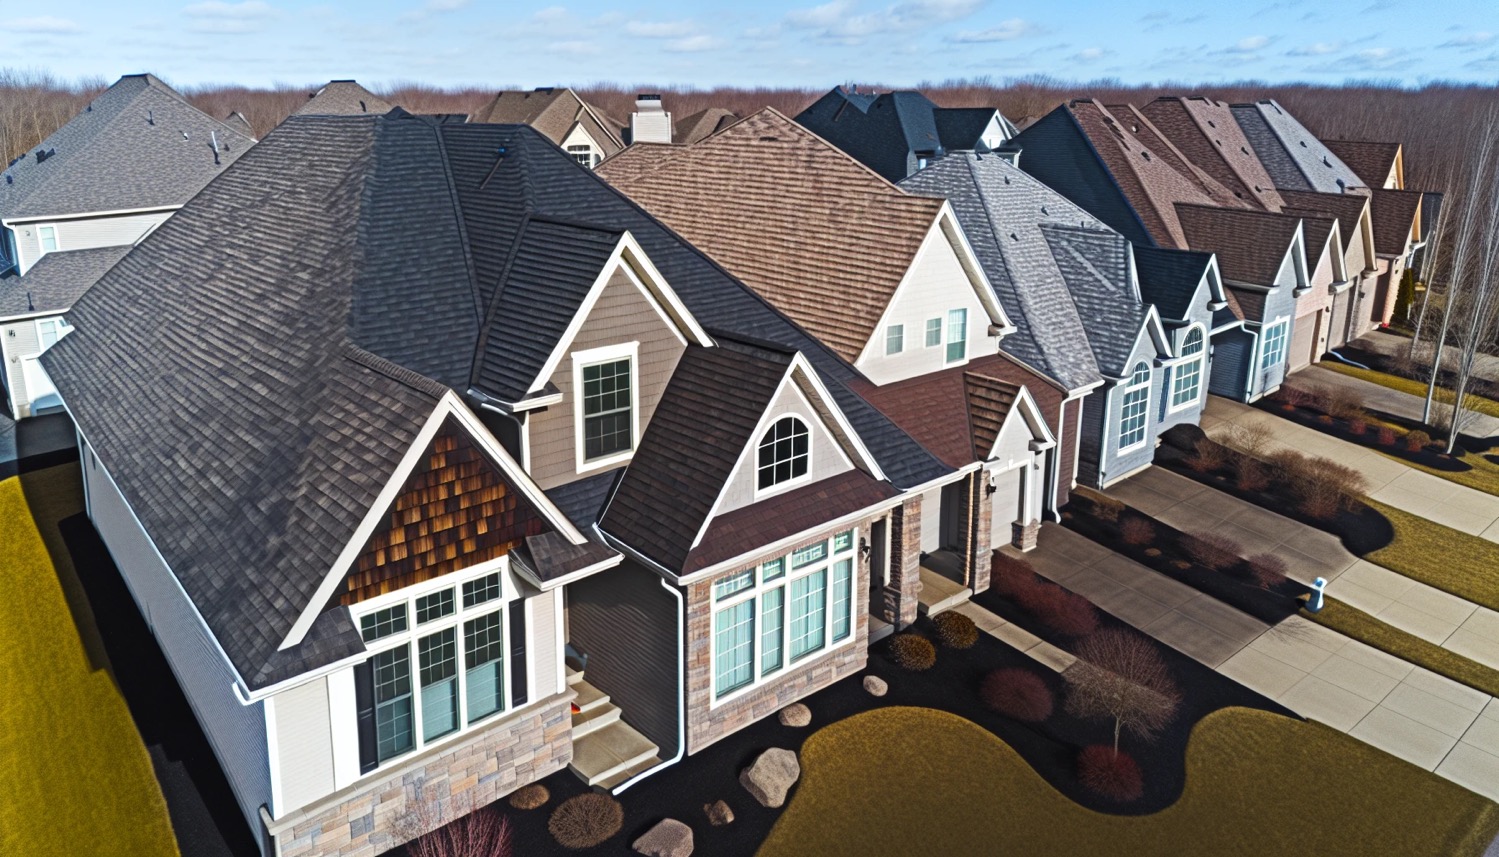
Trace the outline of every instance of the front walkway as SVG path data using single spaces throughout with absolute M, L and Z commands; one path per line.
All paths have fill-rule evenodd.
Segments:
M 1317 575 L 1329 580 L 1327 593 L 1397 628 L 1490 667 L 1499 669 L 1499 613 L 1349 554 L 1336 536 L 1155 466 L 1111 488 L 1107 493 L 1184 532 L 1211 531 L 1227 535 L 1240 542 L 1248 553 L 1272 552 L 1286 561 L 1290 577 L 1309 585 Z
M 1491 798 L 1499 801 L 1499 702 L 1491 697 L 1294 615 L 1274 628 L 1057 525 L 1043 525 L 1037 550 L 1025 556 L 1039 573 L 1091 599 L 1097 606 L 1215 670 L 1305 716 L 1317 720 Z
M 1313 365 L 1295 374 L 1292 380 L 1320 387 L 1345 388 L 1356 392 L 1368 408 L 1413 421 L 1420 421 L 1424 407 L 1424 398 L 1324 368 L 1319 365 Z M 1470 412 L 1463 418 L 1464 433 L 1478 437 L 1487 437 L 1499 433 L 1499 418 L 1475 412 Z
M 1381 454 L 1276 416 L 1266 411 L 1216 396 L 1210 396 L 1200 424 L 1211 437 L 1222 440 L 1233 424 L 1247 426 L 1259 424 L 1268 426 L 1272 433 L 1271 445 L 1276 449 L 1285 448 L 1311 455 L 1328 458 L 1356 468 L 1369 479 L 1371 498 L 1462 532 L 1499 542 L 1499 496 L 1488 494 L 1414 469 Z

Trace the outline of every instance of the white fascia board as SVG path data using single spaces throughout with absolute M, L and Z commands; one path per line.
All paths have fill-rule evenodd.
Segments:
M 991 322 L 1001 327 L 1000 336 L 1015 332 L 1016 327 L 1008 318 L 998 299 L 997 294 L 978 259 L 949 202 L 945 200 L 933 226 L 933 231 L 940 228 L 956 253 L 960 264 L 968 275 L 972 287 L 989 313 Z
M 1033 437 L 1040 440 L 1049 447 L 1056 445 L 1056 438 L 1051 431 L 1038 404 L 1031 396 L 1027 388 L 1022 386 L 1015 402 L 1001 425 L 1000 430 L 996 435 L 995 444 L 996 445 L 1011 417 L 1018 411 L 1026 423 Z M 986 462 L 993 457 L 995 449 L 992 445 L 985 455 Z
M 819 375 L 802 353 L 797 351 L 792 362 L 792 370 L 800 372 L 832 415 L 839 428 L 848 438 L 854 452 L 863 463 L 865 468 L 874 478 L 883 481 L 887 479 L 874 456 L 868 449 L 822 381 Z
M 0 225 L 8 227 L 21 224 L 32 223 L 66 222 L 71 220 L 90 219 L 103 217 L 162 212 L 172 212 L 180 209 L 182 205 L 172 205 L 140 208 L 93 211 L 56 215 L 34 216 L 26 216 L 15 218 L 0 218 Z

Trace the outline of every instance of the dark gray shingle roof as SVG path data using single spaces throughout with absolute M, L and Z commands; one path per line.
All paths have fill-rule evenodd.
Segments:
M 1139 285 L 1143 300 L 1154 305 L 1163 319 L 1183 321 L 1190 317 L 1191 303 L 1212 259 L 1211 253 L 1197 251 L 1147 247 L 1136 244 L 1133 249 Z
M 1272 98 L 1249 104 L 1234 104 L 1231 109 L 1255 152 L 1279 189 L 1341 193 L 1346 189 L 1364 185 L 1363 180 L 1293 116 Z
M 1110 231 L 1049 223 L 1039 226 L 1076 303 L 1098 368 L 1106 375 L 1121 379 L 1148 316 L 1147 308 L 1138 298 L 1129 277 L 1130 246 L 1126 239 Z
M 22 276 L 10 274 L 0 277 L 0 318 L 35 312 L 65 311 L 106 272 L 130 251 L 131 245 L 47 253 Z

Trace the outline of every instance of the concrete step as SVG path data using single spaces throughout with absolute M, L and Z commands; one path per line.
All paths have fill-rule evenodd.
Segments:
M 575 670 L 568 665 L 566 668 L 566 681 L 569 686 L 574 686 L 583 680 L 584 674 L 581 670 Z
M 577 706 L 579 714 L 584 713 L 609 704 L 609 696 L 584 680 L 580 680 L 572 685 L 577 694 L 573 704 Z
M 895 629 L 894 625 L 890 624 L 875 616 L 870 615 L 868 619 L 868 643 L 871 645 L 889 636 L 894 633 Z
M 573 757 L 568 767 L 572 772 L 590 786 L 595 786 L 657 755 L 659 747 L 622 720 L 598 729 L 573 742 Z
M 634 765 L 627 769 L 605 779 L 596 784 L 594 788 L 604 791 L 609 791 L 624 782 L 643 772 L 652 769 L 663 761 L 657 756 L 652 756 Z
M 573 734 L 575 740 L 620 720 L 620 709 L 611 703 L 572 716 Z
M 918 610 L 922 615 L 934 616 L 968 601 L 972 592 L 966 587 L 935 571 L 922 567 L 919 572 L 922 588 L 918 600 Z

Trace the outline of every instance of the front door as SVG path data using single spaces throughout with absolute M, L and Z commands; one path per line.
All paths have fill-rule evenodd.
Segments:
M 869 609 L 873 615 L 884 616 L 884 590 L 890 580 L 888 540 L 888 525 L 886 519 L 879 519 L 872 524 L 869 536 L 871 551 L 869 561 Z

